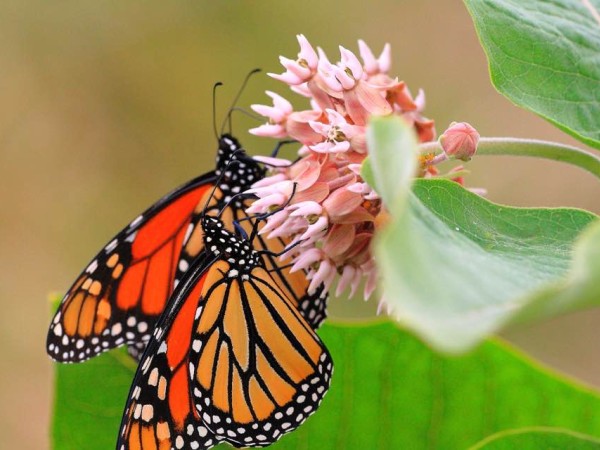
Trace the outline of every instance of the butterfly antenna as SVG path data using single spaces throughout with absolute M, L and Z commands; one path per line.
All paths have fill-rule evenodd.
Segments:
M 223 83 L 222 82 L 218 82 L 213 85 L 212 96 L 213 119 L 213 128 L 216 139 L 219 140 L 219 136 L 216 123 L 216 92 L 218 87 L 223 85 Z
M 283 140 L 279 141 L 274 149 L 271 154 L 271 157 L 277 157 L 280 150 L 284 145 L 295 144 L 293 143 L 298 143 L 300 142 L 294 139 L 289 139 L 291 140 Z
M 230 125 L 229 126 L 229 132 L 231 135 L 232 129 L 232 121 L 231 116 L 235 106 L 242 94 L 250 78 L 256 73 L 261 72 L 261 68 L 256 68 L 249 72 L 246 76 L 241 86 L 232 103 L 226 118 L 221 128 L 221 133 L 222 135 L 226 124 Z
M 251 113 L 251 112 L 239 107 L 234 107 L 231 109 L 231 113 L 235 111 L 240 112 L 258 122 L 262 123 L 264 122 L 264 118 L 258 115 Z
M 288 264 L 276 267 L 275 268 L 266 270 L 269 273 L 279 272 L 282 270 L 289 269 L 287 268 L 291 269 L 295 264 L 294 262 Z
M 267 250 L 260 250 L 256 252 L 257 254 L 262 255 L 268 255 L 275 258 L 283 255 L 287 253 L 294 248 L 306 241 L 306 239 L 301 239 L 303 240 L 298 239 L 297 241 L 292 243 L 292 244 L 286 246 L 283 250 L 279 252 L 275 252 Z
M 247 196 L 251 196 L 255 195 L 251 193 L 242 192 L 235 194 L 230 197 L 230 198 L 219 212 L 216 217 L 220 217 L 223 213 L 230 205 L 233 201 L 239 198 Z M 241 221 L 246 220 L 249 220 L 249 218 L 243 218 L 239 220 Z

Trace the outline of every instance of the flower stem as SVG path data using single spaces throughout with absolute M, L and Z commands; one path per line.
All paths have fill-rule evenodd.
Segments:
M 477 155 L 505 155 L 535 157 L 553 160 L 568 163 L 587 171 L 600 178 L 600 156 L 591 152 L 567 145 L 553 142 L 531 139 L 489 137 L 480 139 L 477 151 Z M 431 142 L 420 145 L 420 151 L 439 154 L 442 150 L 438 142 Z

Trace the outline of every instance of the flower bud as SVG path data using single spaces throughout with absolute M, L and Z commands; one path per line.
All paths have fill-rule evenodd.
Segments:
M 440 136 L 439 141 L 445 154 L 449 157 L 466 161 L 470 160 L 476 152 L 480 136 L 478 132 L 469 124 L 465 122 L 461 122 L 459 123 L 453 122 L 447 130 Z

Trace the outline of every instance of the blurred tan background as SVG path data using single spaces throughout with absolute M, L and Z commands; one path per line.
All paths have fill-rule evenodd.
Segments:
M 427 115 L 436 120 L 440 132 L 453 120 L 468 120 L 484 135 L 544 138 L 574 144 L 573 140 L 540 119 L 511 105 L 490 86 L 485 59 L 465 8 L 456 0 L 317 1 L 287 2 L 264 0 L 257 2 L 200 0 L 173 2 L 62 1 L 58 2 L 1 0 L 0 5 L 0 343 L 0 424 L 1 448 L 46 449 L 51 386 L 51 366 L 44 349 L 49 312 L 48 292 L 63 292 L 94 255 L 124 225 L 168 190 L 211 167 L 216 143 L 212 131 L 211 88 L 216 80 L 226 83 L 218 95 L 219 122 L 246 72 L 256 67 L 279 72 L 278 54 L 294 58 L 297 52 L 295 33 L 304 33 L 314 45 L 323 46 L 332 59 L 337 59 L 337 43 L 356 50 L 356 38 L 364 38 L 377 53 L 386 41 L 393 45 L 393 71 L 414 90 L 425 88 L 428 100 Z M 471 164 L 470 185 L 488 187 L 491 200 L 514 205 L 570 205 L 600 212 L 600 187 L 593 177 L 579 170 L 554 163 L 521 159 L 481 157 Z M 508 333 L 509 338 L 543 361 L 600 387 L 599 311 L 578 314 Z M 240 106 L 266 101 L 264 89 L 286 92 L 280 84 L 261 75 L 255 77 L 241 99 Z M 254 152 L 267 152 L 273 143 L 248 136 L 245 130 L 256 124 L 239 114 L 234 121 L 234 132 Z M 359 302 L 332 301 L 333 315 L 360 316 L 365 307 Z

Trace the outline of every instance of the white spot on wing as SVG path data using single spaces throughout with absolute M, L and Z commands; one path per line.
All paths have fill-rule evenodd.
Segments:
M 187 271 L 189 267 L 189 263 L 184 259 L 181 259 L 179 262 L 179 267 L 180 271 L 185 272 Z
M 106 245 L 105 249 L 106 253 L 110 253 L 111 252 L 117 247 L 118 241 L 117 239 L 113 239 L 110 243 Z
M 140 215 L 137 217 L 130 223 L 129 228 L 133 228 L 137 226 L 143 219 L 143 215 Z
M 112 336 L 116 336 L 120 334 L 122 331 L 122 326 L 120 323 L 116 323 L 112 326 L 111 330 L 111 334 Z
M 92 273 L 97 269 L 98 265 L 98 264 L 97 260 L 93 260 L 86 269 L 87 274 L 88 273 Z
M 193 350 L 197 353 L 200 351 L 202 343 L 201 342 L 199 339 L 195 339 L 197 340 L 194 340 L 192 346 Z

